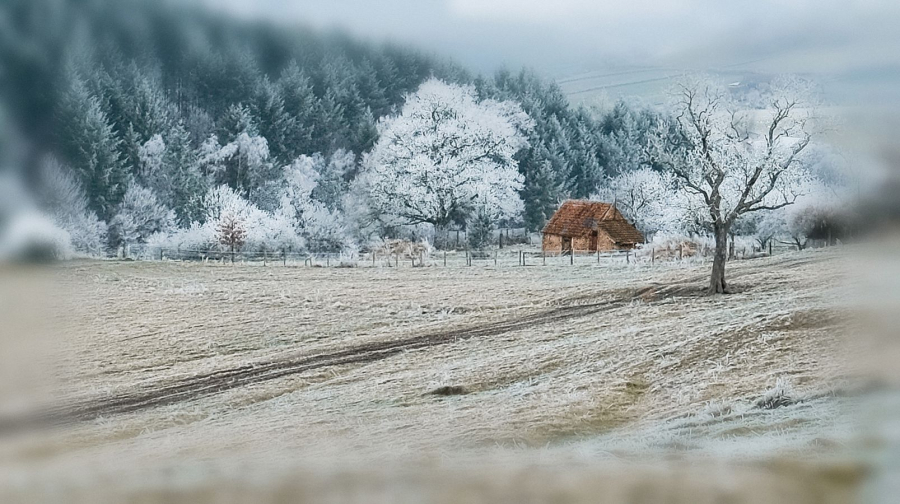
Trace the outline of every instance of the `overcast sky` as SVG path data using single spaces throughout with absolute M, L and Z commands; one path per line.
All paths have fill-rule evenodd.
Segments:
M 549 77 L 562 79 L 593 71 L 647 65 L 672 71 L 703 70 L 745 66 L 747 70 L 776 73 L 810 73 L 846 79 L 884 79 L 886 75 L 896 84 L 900 69 L 900 3 L 896 0 L 548 0 L 202 0 L 238 15 L 267 18 L 281 23 L 301 23 L 324 29 L 338 28 L 369 40 L 407 43 L 452 58 L 477 71 L 489 72 L 499 67 L 531 66 Z

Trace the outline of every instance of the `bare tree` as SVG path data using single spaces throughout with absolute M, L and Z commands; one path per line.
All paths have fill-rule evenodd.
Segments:
M 731 98 L 728 90 L 707 81 L 696 79 L 680 83 L 674 95 L 674 116 L 651 142 L 651 159 L 673 175 L 678 188 L 700 202 L 701 215 L 714 233 L 716 248 L 708 292 L 712 294 L 729 292 L 725 276 L 728 236 L 735 221 L 742 215 L 757 211 L 778 209 L 791 204 L 801 195 L 808 173 L 800 156 L 813 139 L 813 118 L 811 105 L 805 98 L 809 94 L 803 83 L 795 80 L 781 82 L 774 86 L 767 100 L 768 108 L 753 110 L 743 107 Z
M 221 217 L 217 229 L 220 244 L 230 247 L 231 261 L 233 264 L 235 252 L 241 248 L 245 241 L 247 233 L 242 220 L 233 213 L 227 213 Z

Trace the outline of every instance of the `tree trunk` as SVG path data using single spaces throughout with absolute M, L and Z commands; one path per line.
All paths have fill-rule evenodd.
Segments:
M 725 279 L 725 268 L 727 256 L 728 242 L 728 233 L 724 226 L 716 225 L 714 228 L 716 244 L 714 255 L 713 267 L 708 292 L 710 294 L 721 294 L 727 292 L 727 287 Z

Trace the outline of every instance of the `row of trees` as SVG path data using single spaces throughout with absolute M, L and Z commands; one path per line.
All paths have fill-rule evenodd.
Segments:
M 399 48 L 365 46 L 343 38 L 217 18 L 203 12 L 127 0 L 11 0 L 0 7 L 0 15 L 17 43 L 0 45 L 0 64 L 9 69 L 0 88 L 14 132 L 30 139 L 18 165 L 33 168 L 26 177 L 39 188 L 43 204 L 70 234 L 76 248 L 93 253 L 139 243 L 202 249 L 240 241 L 247 247 L 335 250 L 365 246 L 374 240 L 407 233 L 444 235 L 450 228 L 478 228 L 474 236 L 488 236 L 491 226 L 505 223 L 539 230 L 564 198 L 596 196 L 614 201 L 649 234 L 658 231 L 711 234 L 718 245 L 710 291 L 724 292 L 724 243 L 730 233 L 773 227 L 754 215 L 775 215 L 809 190 L 816 175 L 808 158 L 819 123 L 799 81 L 773 85 L 761 104 L 743 101 L 730 90 L 699 81 L 683 82 L 668 109 L 650 110 L 619 104 L 603 113 L 570 105 L 558 87 L 527 72 L 499 72 L 491 78 L 474 77 L 454 65 Z
M 132 182 L 154 191 L 158 199 L 175 212 L 177 225 L 186 226 L 203 215 L 198 196 L 223 183 L 260 207 L 274 212 L 281 169 L 302 155 L 352 153 L 356 162 L 345 181 L 355 178 L 362 158 L 378 141 L 378 119 L 396 114 L 407 96 L 430 77 L 473 88 L 481 99 L 517 102 L 533 122 L 526 147 L 515 154 L 523 186 L 524 223 L 533 231 L 541 228 L 562 197 L 587 197 L 605 177 L 623 167 L 622 147 L 648 125 L 648 115 L 623 106 L 602 117 L 569 104 L 559 89 L 528 72 L 501 72 L 490 78 L 474 77 L 456 65 L 406 49 L 360 44 L 339 35 L 322 35 L 302 28 L 293 30 L 217 17 L 204 11 L 135 0 L 11 0 L 0 5 L 0 17 L 10 44 L 0 44 L 0 66 L 5 67 L 0 90 L 12 129 L 28 140 L 17 164 L 34 173 L 48 151 L 74 172 L 88 199 L 89 208 L 102 220 L 109 223 Z M 9 151 L 0 137 L 0 155 Z
M 357 162 L 354 153 L 340 149 L 329 156 L 304 154 L 279 169 L 264 137 L 244 131 L 224 146 L 213 135 L 190 153 L 183 144 L 168 145 L 158 133 L 138 148 L 139 170 L 115 208 L 106 231 L 111 243 L 144 243 L 198 250 L 239 242 L 259 250 L 307 248 L 311 250 L 346 249 L 397 233 L 397 226 L 428 226 L 438 239 L 453 226 L 475 227 L 474 237 L 488 234 L 493 223 L 522 221 L 525 187 L 521 156 L 531 148 L 529 140 L 537 125 L 517 101 L 481 98 L 475 86 L 449 84 L 432 77 L 407 97 L 400 111 L 379 121 L 377 143 Z M 618 174 L 597 183 L 597 199 L 611 200 L 647 234 L 661 231 L 711 235 L 717 243 L 710 292 L 726 292 L 724 269 L 728 237 L 738 233 L 755 233 L 763 246 L 777 235 L 790 234 L 801 247 L 800 227 L 807 236 L 822 226 L 822 209 L 809 209 L 786 218 L 784 209 L 822 185 L 814 157 L 808 155 L 815 131 L 821 129 L 798 81 L 785 82 L 773 90 L 767 109 L 750 109 L 735 100 L 724 89 L 704 81 L 683 81 L 668 112 L 655 116 L 642 141 L 636 135 L 619 143 L 622 160 Z M 70 171 L 51 161 L 44 166 L 44 188 L 53 188 L 46 199 L 62 224 L 86 234 L 75 241 L 100 247 L 104 226 Z M 156 196 L 165 193 L 168 201 L 185 201 L 181 215 Z M 191 176 L 171 178 L 194 166 Z

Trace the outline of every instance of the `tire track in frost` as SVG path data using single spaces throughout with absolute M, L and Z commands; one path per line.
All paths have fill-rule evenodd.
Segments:
M 663 292 L 655 287 L 646 287 L 634 291 L 628 295 L 601 302 L 582 304 L 571 304 L 512 319 L 475 326 L 433 332 L 397 340 L 373 342 L 355 346 L 344 350 L 302 357 L 278 359 L 199 374 L 158 385 L 99 398 L 86 400 L 27 417 L 0 419 L 0 434 L 43 426 L 58 426 L 93 420 L 103 417 L 134 412 L 196 399 L 320 368 L 350 364 L 365 364 L 385 359 L 403 352 L 434 347 L 477 338 L 482 338 L 592 315 L 623 306 L 652 292 L 658 295 Z
M 277 359 L 194 375 L 155 386 L 82 401 L 26 417 L 0 419 L 0 434 L 40 426 L 63 425 L 92 420 L 102 417 L 134 412 L 196 399 L 320 368 L 350 364 L 365 364 L 385 359 L 403 352 L 434 347 L 471 339 L 498 335 L 540 325 L 544 325 L 592 315 L 625 305 L 635 300 L 656 301 L 672 297 L 696 295 L 693 283 L 703 277 L 662 286 L 657 285 L 640 288 L 610 300 L 595 303 L 577 304 L 601 293 L 579 295 L 567 298 L 569 304 L 512 319 L 475 326 L 433 332 L 401 339 L 368 343 L 333 352 L 300 357 Z M 807 259 L 779 262 L 768 266 L 773 268 L 801 266 L 814 261 Z M 747 275 L 753 272 L 735 273 L 732 278 Z

